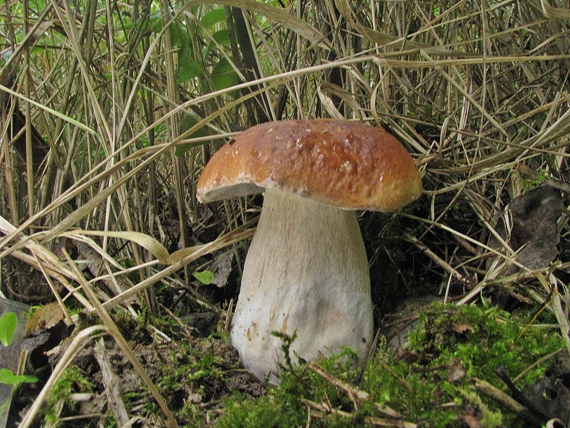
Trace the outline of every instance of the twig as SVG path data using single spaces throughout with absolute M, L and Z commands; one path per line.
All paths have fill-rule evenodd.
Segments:
M 380 362 L 380 363 L 383 367 L 386 370 L 392 375 L 394 376 L 399 383 L 409 391 L 411 392 L 412 390 L 411 386 L 403 379 L 398 376 L 385 362 L 381 361 Z
M 19 428 L 29 428 L 32 424 L 34 419 L 39 412 L 50 391 L 52 390 L 56 382 L 80 350 L 92 339 L 102 332 L 108 333 L 107 326 L 98 325 L 87 328 L 78 333 L 71 342 L 62 357 L 53 370 L 52 374 L 34 401 L 32 405 L 20 423 Z
M 309 361 L 308 367 L 328 382 L 346 393 L 356 406 L 356 402 L 370 401 L 370 395 L 364 391 L 344 382 L 328 373 L 320 365 L 313 361 Z M 381 412 L 393 418 L 400 419 L 404 418 L 401 414 L 387 406 L 376 403 L 374 403 L 375 407 Z
M 68 263 L 75 272 L 77 280 L 82 286 L 98 315 L 103 322 L 106 328 L 108 333 L 112 335 L 117 344 L 126 356 L 141 378 L 164 413 L 170 426 L 174 428 L 178 427 L 176 420 L 162 396 L 152 381 L 144 368 L 121 333 L 109 314 L 103 307 L 101 303 L 77 266 L 65 250 L 63 251 Z
M 319 418 L 323 418 L 323 414 L 332 414 L 348 418 L 352 416 L 350 413 L 332 408 L 327 403 L 317 403 L 301 397 L 301 402 L 311 409 L 311 416 Z M 399 420 L 388 419 L 366 416 L 364 419 L 365 423 L 377 426 L 389 427 L 412 428 L 417 428 L 416 424 Z M 316 409 L 316 412 L 312 411 Z
M 542 421 L 533 414 L 530 410 L 502 391 L 494 386 L 483 380 L 473 378 L 472 380 L 476 389 L 483 394 L 500 404 L 506 407 L 511 411 L 528 422 L 538 426 L 542 426 Z
M 108 407 L 112 410 L 117 420 L 118 426 L 123 426 L 129 422 L 129 416 L 126 407 L 121 397 L 121 390 L 118 378 L 114 371 L 105 348 L 105 343 L 102 337 L 94 345 L 94 354 L 101 369 L 102 377 L 102 381 L 105 388 L 105 395 L 106 393 Z
M 430 249 L 426 245 L 422 243 L 415 237 L 406 233 L 405 239 L 412 243 L 421 251 L 433 261 L 441 267 L 452 276 L 456 279 L 462 283 L 472 286 L 473 285 L 470 280 L 466 278 L 444 260 L 437 255 Z M 467 241 L 464 241 L 467 245 Z

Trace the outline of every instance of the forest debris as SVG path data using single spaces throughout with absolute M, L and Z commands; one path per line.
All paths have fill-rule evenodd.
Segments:
M 13 373 L 17 373 L 19 368 L 21 355 L 25 353 L 29 354 L 33 351 L 46 343 L 49 338 L 49 334 L 45 333 L 41 333 L 35 336 L 13 339 L 9 346 L 4 347 L 0 347 L 0 367 L 10 369 Z M 4 384 L 0 384 L 0 385 L 4 386 Z
M 43 306 L 31 316 L 29 320 L 26 324 L 26 335 L 28 336 L 44 330 L 48 330 L 64 319 L 64 314 L 58 302 L 52 302 Z
M 500 237 L 507 243 L 512 251 L 516 252 L 516 262 L 532 270 L 543 268 L 549 265 L 556 257 L 558 253 L 557 246 L 560 238 L 557 226 L 557 221 L 564 209 L 562 197 L 560 191 L 551 186 L 546 185 L 535 188 L 512 200 L 503 216 L 499 221 L 495 229 Z M 518 268 L 514 265 L 509 265 L 503 273 L 504 276 L 514 273 Z M 500 243 L 496 237 L 492 237 L 488 246 L 499 249 Z
M 223 287 L 227 284 L 228 278 L 231 272 L 232 268 L 233 261 L 235 257 L 235 250 L 231 249 L 226 251 L 217 257 L 212 264 L 210 269 L 214 275 L 214 279 L 211 283 L 215 285 L 219 288 Z
M 502 391 L 484 380 L 474 378 L 472 380 L 476 389 L 483 394 L 500 404 L 504 406 L 517 415 L 535 426 L 542 426 L 542 422 L 533 412 L 510 396 L 506 394 Z
M 429 305 L 435 302 L 441 302 L 442 300 L 439 296 L 431 295 L 423 296 L 412 296 L 405 299 L 402 303 L 398 305 L 394 311 L 386 315 L 382 321 L 381 332 L 386 337 L 388 347 L 398 350 L 404 348 L 409 344 L 408 335 L 417 325 L 419 322 L 418 314 Z M 398 354 L 400 357 L 404 354 Z
M 318 418 L 323 418 L 325 414 L 332 414 L 341 416 L 349 419 L 352 415 L 350 413 L 330 407 L 327 403 L 317 403 L 307 399 L 302 398 L 299 400 L 310 408 L 310 416 Z M 368 416 L 364 417 L 364 423 L 376 426 L 390 427 L 417 428 L 416 424 L 399 420 L 393 420 Z
M 102 379 L 107 400 L 108 410 L 112 410 L 117 420 L 118 426 L 124 426 L 129 420 L 129 416 L 124 402 L 121 397 L 121 389 L 119 380 L 113 369 L 103 338 L 100 338 L 96 343 L 94 347 L 94 354 L 101 369 Z
M 466 370 L 463 365 L 459 359 L 455 359 L 450 362 L 447 373 L 449 382 L 455 382 L 463 378 L 466 374 Z
M 547 0 L 541 0 L 542 11 L 547 18 L 562 20 L 570 20 L 570 10 L 566 8 L 560 7 L 551 7 Z
M 554 419 L 567 420 L 570 413 L 570 392 L 562 382 L 561 380 L 552 376 L 542 381 L 527 385 L 520 390 L 516 387 L 506 372 L 504 366 L 499 366 L 496 370 L 497 376 L 506 384 L 515 400 L 533 411 L 536 415 L 540 415 L 546 420 Z
M 346 393 L 353 402 L 357 409 L 357 401 L 369 401 L 370 398 L 369 394 L 331 375 L 322 367 L 314 361 L 309 361 L 308 367 L 328 382 Z M 374 403 L 375 407 L 382 413 L 396 419 L 402 419 L 403 417 L 401 414 L 387 406 L 378 403 Z M 386 425 L 389 426 L 401 426 L 399 425 Z
M 188 326 L 193 330 L 193 337 L 207 337 L 214 331 L 216 327 L 220 317 L 218 313 L 212 312 L 196 312 L 191 314 L 184 318 L 184 320 Z
M 9 345 L 5 346 L 0 345 L 0 368 L 9 370 L 16 375 L 21 374 L 17 371 L 22 365 L 26 358 L 32 351 L 46 342 L 48 338 L 48 334 L 42 334 L 29 338 L 25 337 L 25 331 L 26 315 L 29 311 L 30 307 L 25 304 L 11 300 L 2 298 L 0 301 L 0 317 L 8 313 L 16 313 L 17 321 Z M 8 419 L 12 401 L 12 397 L 14 385 L 6 383 L 0 383 L 0 426 L 4 427 Z

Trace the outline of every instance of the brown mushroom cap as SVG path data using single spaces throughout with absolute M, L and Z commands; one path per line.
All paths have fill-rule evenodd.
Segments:
M 277 188 L 330 205 L 345 209 L 364 209 L 384 211 L 394 211 L 419 197 L 422 189 L 420 174 L 409 153 L 392 135 L 380 129 L 357 122 L 324 119 L 320 120 L 281 121 L 261 124 L 244 131 L 218 150 L 207 164 L 198 182 L 197 195 L 201 203 L 262 192 L 264 188 Z

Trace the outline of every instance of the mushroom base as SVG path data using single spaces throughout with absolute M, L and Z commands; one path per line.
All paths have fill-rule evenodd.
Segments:
M 297 335 L 290 348 L 291 360 L 295 363 L 298 357 L 308 361 L 337 352 L 345 346 L 357 351 L 361 362 L 365 359 L 372 340 L 373 322 L 368 264 L 365 249 L 355 212 L 342 210 L 275 189 L 266 189 L 263 210 L 245 262 L 239 298 L 232 322 L 231 343 L 238 350 L 244 366 L 260 378 L 277 372 L 279 365 L 285 362 L 281 339 L 271 334 L 275 331 L 292 336 Z M 276 382 L 277 378 L 273 375 L 270 380 Z

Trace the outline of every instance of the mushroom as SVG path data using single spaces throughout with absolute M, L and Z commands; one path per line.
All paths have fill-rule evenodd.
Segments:
M 271 381 L 278 382 L 275 375 L 285 360 L 282 339 L 271 333 L 278 332 L 290 337 L 296 335 L 288 351 L 307 361 L 339 351 L 344 347 L 352 348 L 363 362 L 366 358 L 373 337 L 373 319 L 368 262 L 355 210 L 394 211 L 419 197 L 422 189 L 420 175 L 410 155 L 396 139 L 385 131 L 361 123 L 342 120 L 323 119 L 317 120 L 271 122 L 255 126 L 241 133 L 215 153 L 204 169 L 197 186 L 197 200 L 204 202 L 264 192 L 264 201 L 261 215 L 245 261 L 239 297 L 231 325 L 230 342 L 239 352 L 243 365 L 259 378 L 272 374 Z

